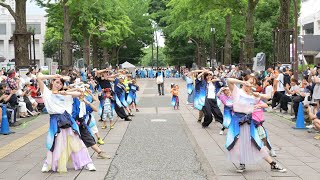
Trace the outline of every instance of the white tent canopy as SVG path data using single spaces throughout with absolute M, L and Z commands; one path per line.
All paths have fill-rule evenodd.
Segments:
M 134 65 L 126 61 L 126 63 L 125 61 L 122 65 L 121 63 L 121 68 L 124 69 L 124 68 L 129 69 L 130 69 L 134 68 L 132 69 L 136 68 Z
M 318 53 L 315 57 L 316 59 L 320 59 L 320 53 Z
M 135 73 L 135 69 L 136 67 L 132 64 L 126 61 L 127 62 L 125 62 L 122 64 L 120 66 L 121 69 L 125 69 L 130 70 L 128 71 L 132 74 L 133 78 L 134 78 L 136 74 Z

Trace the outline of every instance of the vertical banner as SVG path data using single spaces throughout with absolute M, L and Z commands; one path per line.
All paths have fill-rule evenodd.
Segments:
M 58 62 L 50 62 L 50 75 L 55 75 L 58 68 Z
M 265 67 L 266 61 L 265 54 L 261 52 L 262 53 L 258 53 L 256 57 L 254 57 L 254 60 L 253 69 L 255 72 L 264 71 L 265 71 Z

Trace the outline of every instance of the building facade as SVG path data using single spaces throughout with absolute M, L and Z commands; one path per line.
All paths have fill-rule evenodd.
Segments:
M 29 47 L 29 56 L 32 60 L 30 64 L 33 64 L 35 55 L 36 63 L 39 66 L 43 66 L 45 57 L 43 51 L 43 44 L 45 39 L 46 23 L 47 19 L 44 14 L 40 14 L 28 15 L 27 13 L 27 28 L 29 32 L 34 32 L 34 43 L 32 35 L 30 37 L 31 39 Z M 14 46 L 12 38 L 13 34 L 15 30 L 15 22 L 13 18 L 9 12 L 6 8 L 0 7 L 0 62 L 5 62 L 1 64 L 7 63 L 15 59 L 14 52 Z M 14 0 L 6 0 L 5 3 L 9 5 L 15 10 L 15 4 Z
M 302 52 L 309 63 L 315 64 L 319 64 L 320 62 L 320 0 L 302 0 L 300 17 L 299 20 L 300 32 L 298 50 L 300 53 Z

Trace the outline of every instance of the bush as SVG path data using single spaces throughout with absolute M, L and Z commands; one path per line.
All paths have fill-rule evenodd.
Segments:
M 43 73 L 41 74 L 48 75 L 49 75 L 49 70 L 45 70 L 41 71 Z
M 298 72 L 300 73 L 306 70 L 308 66 L 309 67 L 312 69 L 313 69 L 315 65 L 313 64 L 307 64 L 309 65 L 304 65 L 304 67 L 302 70 L 302 65 L 299 65 L 298 68 Z

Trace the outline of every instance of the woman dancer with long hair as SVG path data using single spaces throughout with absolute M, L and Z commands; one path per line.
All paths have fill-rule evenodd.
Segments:
M 211 115 L 214 115 L 215 120 L 223 124 L 223 116 L 217 104 L 216 92 L 215 87 L 213 83 L 219 81 L 219 79 L 213 79 L 213 73 L 210 71 L 203 71 L 202 73 L 198 75 L 198 79 L 205 87 L 205 102 L 203 107 L 202 110 L 204 114 L 204 122 L 202 123 L 202 127 L 205 128 L 207 128 L 209 126 L 213 119 L 213 116 Z M 225 131 L 223 130 L 226 128 L 222 127 L 221 131 Z
M 38 80 L 38 84 L 42 93 L 45 106 L 47 110 L 50 115 L 50 124 L 48 133 L 46 146 L 48 150 L 46 159 L 44 164 L 42 168 L 42 172 L 47 172 L 51 170 L 59 172 L 67 172 L 67 164 L 70 158 L 72 161 L 72 163 L 75 170 L 79 170 L 83 167 L 91 171 L 95 171 L 96 170 L 93 164 L 87 148 L 79 136 L 80 134 L 79 128 L 72 116 L 71 117 L 73 97 L 78 97 L 82 94 L 79 92 L 69 92 L 63 91 L 64 79 L 59 75 L 38 75 L 37 80 Z M 42 81 L 46 79 L 52 80 L 50 86 L 51 90 L 50 91 Z
M 258 133 L 252 118 L 252 113 L 259 102 L 261 98 L 268 99 L 268 97 L 252 91 L 252 87 L 257 83 L 257 79 L 253 76 L 247 75 L 243 81 L 231 78 L 227 79 L 228 86 L 232 93 L 233 105 L 234 114 L 233 114 L 227 135 L 226 147 L 228 151 L 228 155 L 230 160 L 234 163 L 240 163 L 240 166 L 237 170 L 237 172 L 241 173 L 245 171 L 245 164 L 253 164 L 262 158 L 266 160 L 270 165 L 272 171 L 282 172 L 286 172 L 286 170 L 277 164 L 269 155 L 265 146 L 263 142 L 259 137 Z M 241 89 L 237 87 L 237 84 L 243 85 Z

